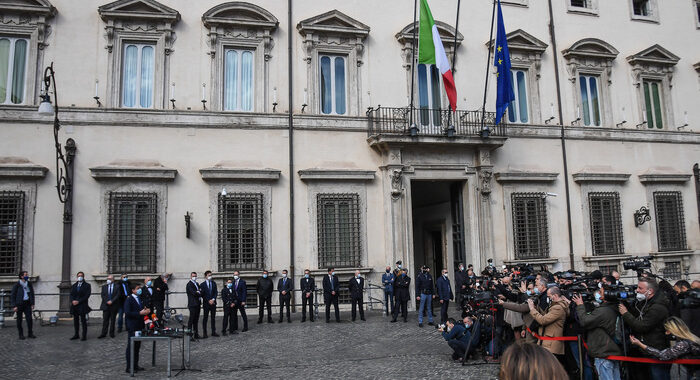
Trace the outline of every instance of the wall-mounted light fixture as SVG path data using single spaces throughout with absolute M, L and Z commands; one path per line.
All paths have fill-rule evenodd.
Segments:
M 191 218 L 191 214 L 188 212 L 184 215 L 186 231 L 186 238 L 189 239 L 190 237 L 190 232 Z
M 648 208 L 646 206 L 642 206 L 638 211 L 637 209 L 634 213 L 635 221 L 635 227 L 642 225 L 646 222 L 651 220 L 650 212 Z

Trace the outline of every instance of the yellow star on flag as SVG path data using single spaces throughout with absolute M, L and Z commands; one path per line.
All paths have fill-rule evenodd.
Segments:
M 501 60 L 503 59 L 499 59 L 498 61 L 499 65 L 502 64 L 503 61 Z
M 502 47 L 500 46 L 498 46 L 497 49 L 498 52 L 501 52 L 502 51 Z

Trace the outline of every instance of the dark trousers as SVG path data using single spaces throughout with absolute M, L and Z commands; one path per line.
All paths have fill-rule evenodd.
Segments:
M 232 317 L 233 329 L 236 330 L 238 329 L 238 314 L 240 311 L 242 322 L 243 320 L 244 329 L 248 330 L 248 324 L 247 315 L 245 310 L 245 306 L 244 306 L 239 303 L 235 303 L 235 305 L 232 311 L 233 316 Z
M 223 309 L 222 333 L 226 333 L 228 326 L 230 332 L 234 332 L 234 322 L 233 322 L 236 317 L 233 308 L 233 304 L 224 304 Z
M 108 331 L 111 337 L 115 337 L 115 322 L 118 310 L 116 306 L 112 305 L 107 307 L 107 310 L 103 310 L 103 316 L 102 329 L 101 336 L 106 336 Z
M 79 335 L 80 323 L 82 323 L 82 332 L 83 338 L 86 338 L 87 330 L 87 317 L 86 319 L 87 314 L 80 314 L 74 313 L 73 315 L 74 329 L 74 336 L 78 336 Z
M 385 290 L 384 295 L 384 300 L 386 311 L 386 315 L 393 315 L 395 308 L 395 304 L 393 292 L 386 292 Z M 390 307 L 391 305 L 391 309 L 390 311 Z
M 164 314 L 164 301 L 162 300 L 152 300 L 152 305 L 153 309 L 155 309 L 156 316 L 158 320 L 162 320 L 163 312 Z
M 195 306 L 193 307 L 188 307 L 190 314 L 188 320 L 188 329 L 192 330 L 194 332 L 195 336 L 198 336 L 198 324 L 200 312 L 200 308 L 199 306 Z
M 126 365 L 127 363 L 126 369 L 130 371 L 130 337 L 135 336 L 135 330 L 128 329 L 127 345 L 126 352 Z M 139 355 L 140 351 L 141 343 L 140 341 L 134 341 L 134 368 L 138 367 L 139 361 Z
M 17 306 L 17 326 L 20 337 L 24 336 L 23 331 L 22 323 L 23 315 L 26 320 L 28 332 L 29 336 L 33 335 L 32 312 L 30 301 L 28 300 Z
M 291 296 L 287 295 L 281 295 L 281 293 L 279 298 L 280 304 L 280 314 L 279 321 L 282 322 L 284 318 L 284 312 L 286 308 L 287 317 L 287 320 L 289 321 L 291 320 L 290 307 L 290 302 Z
M 118 331 L 121 332 L 123 328 L 123 322 L 124 324 L 123 317 L 124 316 L 123 305 L 124 301 L 123 300 L 119 302 L 119 306 L 117 312 L 117 323 Z
M 267 297 L 259 297 L 259 321 L 262 321 L 263 318 L 265 305 L 267 305 L 267 309 L 268 321 L 272 321 L 271 312 L 271 295 Z
M 446 321 L 448 317 L 449 298 L 445 300 L 442 300 L 441 307 L 441 324 L 444 324 Z
M 313 294 L 312 294 L 308 297 L 307 298 L 305 294 L 302 297 L 302 321 L 305 321 L 306 317 L 307 307 L 309 312 L 310 320 L 314 322 L 313 303 Z
M 211 321 L 211 330 L 212 334 L 216 333 L 215 321 L 216 309 L 216 304 L 212 305 L 207 302 L 203 303 L 203 310 L 204 310 L 202 322 L 203 330 L 203 334 L 207 336 L 207 328 L 208 318 L 210 315 Z
M 361 297 L 357 298 L 353 298 L 351 299 L 352 307 L 351 312 L 353 322 L 356 318 L 356 307 L 359 307 L 359 312 L 361 320 L 365 320 L 364 313 L 363 299 L 364 298 Z
M 396 305 L 396 309 L 394 310 L 393 317 L 396 320 L 400 311 L 405 322 L 407 319 L 407 306 L 408 300 L 401 300 L 397 299 Z
M 334 306 L 335 314 L 336 321 L 340 322 L 339 312 L 338 297 L 337 293 L 334 297 L 334 295 L 325 296 L 324 298 L 325 308 L 325 317 L 326 321 L 330 321 L 330 310 L 331 304 Z

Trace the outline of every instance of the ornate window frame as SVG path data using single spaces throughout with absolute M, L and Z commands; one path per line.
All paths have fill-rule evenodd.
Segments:
M 660 20 L 659 13 L 659 9 L 657 0 L 648 0 L 648 11 L 649 15 L 645 16 L 641 15 L 635 15 L 634 12 L 634 3 L 633 5 L 634 0 L 629 0 L 628 3 L 629 5 L 630 19 L 634 21 L 641 21 L 655 23 L 659 24 Z
M 205 12 L 202 17 L 202 21 L 207 30 L 209 49 L 208 54 L 211 58 L 211 76 L 209 90 L 211 110 L 223 110 L 223 102 L 224 52 L 228 48 L 248 49 L 254 51 L 254 87 L 253 112 L 269 112 L 270 105 L 269 98 L 269 62 L 274 44 L 272 35 L 279 25 L 278 19 L 270 12 L 259 6 L 245 2 L 227 2 L 216 6 Z
M 613 62 L 619 53 L 613 46 L 606 42 L 595 38 L 585 38 L 574 43 L 569 48 L 562 51 L 563 56 L 568 62 L 566 67 L 569 75 L 569 80 L 572 84 L 573 97 L 575 107 L 580 105 L 582 101 L 580 92 L 579 75 L 585 75 L 597 76 L 599 79 L 599 89 L 601 121 L 601 127 L 609 126 L 614 123 L 611 100 L 612 66 Z
M 319 68 L 319 56 L 324 54 L 345 56 L 347 75 L 346 79 L 347 93 L 346 116 L 359 116 L 364 115 L 362 108 L 362 87 L 360 69 L 363 63 L 363 56 L 366 45 L 366 39 L 370 31 L 370 27 L 356 20 L 337 10 L 334 10 L 306 19 L 297 24 L 297 30 L 302 36 L 307 65 L 307 81 L 308 105 L 313 113 L 320 113 Z
M 154 0 L 119 0 L 99 7 L 98 12 L 105 24 L 106 49 L 109 55 L 108 61 L 106 106 L 117 108 L 121 107 L 123 46 L 125 42 L 146 43 L 154 44 L 155 50 L 155 59 L 154 92 L 153 109 L 167 109 L 167 90 L 170 74 L 170 57 L 173 52 L 173 47 L 176 37 L 173 27 L 180 19 L 179 12 Z
M 663 113 L 665 130 L 675 127 L 674 121 L 672 95 L 673 77 L 675 66 L 680 58 L 658 44 L 652 46 L 636 54 L 627 57 L 627 60 L 631 67 L 633 82 L 636 90 L 638 105 L 637 109 L 640 122 L 644 120 L 645 99 L 642 85 L 644 80 L 654 80 L 660 82 L 662 86 L 663 96 Z
M 29 43 L 26 69 L 25 94 L 23 105 L 37 105 L 39 97 L 44 65 L 44 48 L 48 46 L 47 39 L 51 32 L 51 26 L 49 22 L 57 13 L 56 8 L 47 0 L 39 0 L 29 1 L 25 0 L 9 3 L 0 3 L 0 36 L 28 38 Z

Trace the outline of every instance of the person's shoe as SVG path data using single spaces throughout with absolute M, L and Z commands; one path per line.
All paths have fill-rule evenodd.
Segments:
M 257 324 L 262 324 L 262 320 L 260 318 L 257 322 Z
M 315 322 L 315 319 L 314 318 L 310 318 L 310 319 L 311 322 Z
M 246 327 L 245 327 L 240 331 L 243 332 L 247 332 L 249 329 Z
M 128 368 L 124 371 L 128 374 L 132 373 L 131 372 L 129 368 Z
M 225 331 L 223 331 L 222 334 L 222 336 L 226 336 L 229 334 Z
M 302 318 L 301 323 L 303 323 L 307 320 L 305 318 Z
M 231 335 L 235 335 L 239 333 L 238 332 L 237 330 L 234 330 L 230 332 Z
M 22 335 L 20 335 L 19 338 L 19 340 L 25 340 L 26 338 Z
M 363 317 L 361 317 L 362 322 L 363 321 L 365 321 L 367 320 Z
M 195 334 L 194 337 L 194 339 L 201 339 L 201 337 L 197 334 Z
M 355 318 L 352 318 L 351 321 L 354 322 L 355 320 Z
M 404 323 L 407 323 L 407 319 L 404 319 Z
M 271 324 L 274 324 L 274 321 L 272 319 L 268 319 L 268 321 L 267 322 Z
M 106 337 L 106 335 L 100 335 L 99 334 L 98 339 L 102 339 Z
M 135 369 L 137 371 L 145 371 L 145 368 L 144 367 L 136 366 Z
M 28 338 L 32 339 L 36 339 L 37 338 L 34 334 L 30 333 L 28 336 Z
M 219 337 L 220 335 L 214 332 L 210 335 L 213 337 Z
M 110 338 L 115 338 L 115 334 L 110 334 Z
M 278 322 L 278 323 L 282 323 L 283 321 L 283 319 L 279 319 Z
M 123 330 L 120 326 L 117 331 L 117 333 L 121 333 Z
M 78 335 L 75 335 L 71 337 L 70 340 L 76 340 L 80 338 Z
M 390 321 L 392 323 L 396 323 L 397 321 L 397 319 L 395 318 Z
M 86 339 L 86 336 L 84 336 L 79 340 L 84 341 L 86 341 L 87 337 Z
M 422 328 L 423 327 L 423 323 L 419 323 L 418 326 Z
M 328 319 L 324 322 L 328 323 L 331 321 Z
M 287 322 L 290 323 L 291 323 L 291 319 L 287 319 Z
M 428 322 L 428 325 L 433 326 L 435 325 L 434 322 Z
M 203 333 L 202 339 L 207 339 L 208 337 L 209 336 L 205 333 L 204 335 Z
M 340 323 L 340 319 L 336 319 L 336 323 Z

